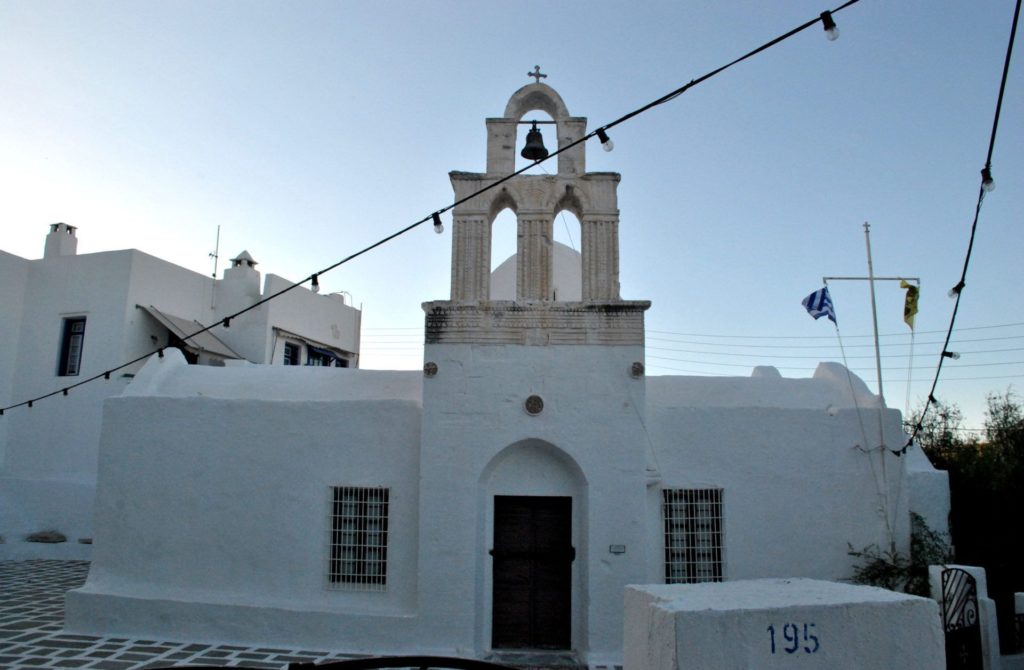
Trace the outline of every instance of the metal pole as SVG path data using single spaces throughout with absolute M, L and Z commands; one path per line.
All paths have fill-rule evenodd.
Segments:
M 882 406 L 885 406 L 883 387 L 882 372 L 880 360 L 879 340 L 877 319 L 877 315 L 873 269 L 870 240 L 870 228 L 869 223 L 865 222 L 864 227 L 867 251 L 868 270 L 873 323 L 876 364 L 879 396 Z

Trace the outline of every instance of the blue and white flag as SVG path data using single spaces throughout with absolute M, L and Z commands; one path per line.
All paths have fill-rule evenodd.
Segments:
M 837 324 L 836 314 L 833 305 L 827 286 L 812 293 L 801 302 L 810 315 L 816 320 L 823 316 L 827 316 L 832 322 Z

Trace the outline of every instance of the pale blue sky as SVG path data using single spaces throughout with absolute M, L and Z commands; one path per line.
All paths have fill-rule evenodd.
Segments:
M 134 247 L 207 274 L 219 224 L 222 260 L 248 248 L 263 270 L 297 280 L 452 202 L 449 170 L 483 171 L 486 117 L 498 116 L 537 63 L 575 115 L 588 117 L 592 130 L 812 18 L 831 6 L 805 0 L 742 2 L 161 2 L 0 0 L 0 249 L 39 258 L 48 224 L 61 220 L 79 227 L 80 252 Z M 775 364 L 787 376 L 808 376 L 818 360 L 840 360 L 832 324 L 809 319 L 799 302 L 824 276 L 867 274 L 862 223 L 870 221 L 876 274 L 920 276 L 923 285 L 910 398 L 914 406 L 927 392 L 953 304 L 945 293 L 960 277 L 1014 6 L 1013 0 L 862 2 L 836 15 L 842 37 L 830 43 L 816 26 L 614 130 L 615 152 L 588 147 L 588 169 L 620 172 L 622 297 L 654 301 L 647 318 L 650 374 L 748 374 L 755 364 Z M 985 394 L 1024 381 L 1024 299 L 1021 295 L 1024 197 L 1024 73 L 1017 44 L 993 164 L 997 188 L 985 201 L 955 338 L 962 359 L 947 364 L 936 396 L 959 402 L 977 427 Z M 364 367 L 418 368 L 421 364 L 422 301 L 448 297 L 450 237 L 425 226 L 320 279 L 326 291 L 349 291 L 364 308 Z M 832 286 L 850 365 L 875 389 L 868 286 L 846 282 Z M 885 283 L 878 286 L 884 361 L 887 400 L 902 410 L 907 394 L 908 332 L 901 319 L 902 292 Z M 501 221 L 497 251 L 512 249 L 511 228 Z

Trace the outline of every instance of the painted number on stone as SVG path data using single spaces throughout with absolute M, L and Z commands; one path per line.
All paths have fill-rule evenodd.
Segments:
M 771 653 L 775 654 L 779 651 L 784 651 L 789 654 L 797 653 L 801 648 L 806 653 L 816 653 L 820 647 L 819 639 L 815 634 L 815 623 L 807 623 L 799 624 L 793 623 L 787 623 L 782 626 L 781 633 L 781 639 L 777 640 L 776 627 L 770 624 L 767 629 L 770 635 Z

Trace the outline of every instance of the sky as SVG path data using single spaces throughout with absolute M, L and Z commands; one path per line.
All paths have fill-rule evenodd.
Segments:
M 268 272 L 299 280 L 452 203 L 449 171 L 484 171 L 487 118 L 501 116 L 510 97 L 538 64 L 574 116 L 588 117 L 590 130 L 608 123 L 834 7 L 809 0 L 646 2 L 353 2 L 0 0 L 0 249 L 27 258 L 40 258 L 49 224 L 62 221 L 78 227 L 79 253 L 135 248 L 210 275 L 219 227 L 219 272 L 243 248 Z M 963 268 L 1014 10 L 1013 0 L 863 0 L 835 14 L 841 38 L 831 43 L 817 25 L 613 129 L 614 152 L 588 145 L 587 170 L 619 172 L 621 294 L 625 299 L 647 299 L 647 372 L 653 374 L 748 376 L 755 365 L 774 365 L 786 377 L 808 377 L 819 361 L 844 361 L 877 392 L 869 285 L 863 281 L 829 281 L 840 328 L 809 318 L 799 301 L 829 277 L 868 275 L 864 223 L 868 221 L 875 276 L 920 278 L 921 297 L 914 335 L 902 321 L 903 293 L 893 281 L 876 282 L 884 393 L 891 408 L 919 407 L 930 388 L 954 304 L 947 296 Z M 992 164 L 996 189 L 985 198 L 950 348 L 962 356 L 946 362 L 934 396 L 965 411 L 967 427 L 981 427 L 986 394 L 1019 391 L 1024 380 L 1024 225 L 1024 70 L 1019 43 L 1010 70 Z M 319 278 L 325 292 L 346 291 L 364 311 L 362 368 L 414 370 L 422 365 L 423 301 L 448 298 L 451 254 L 450 214 L 443 235 L 424 225 Z M 514 251 L 514 219 L 506 212 L 495 222 L 494 265 Z M 555 239 L 578 248 L 579 222 L 559 216 Z

